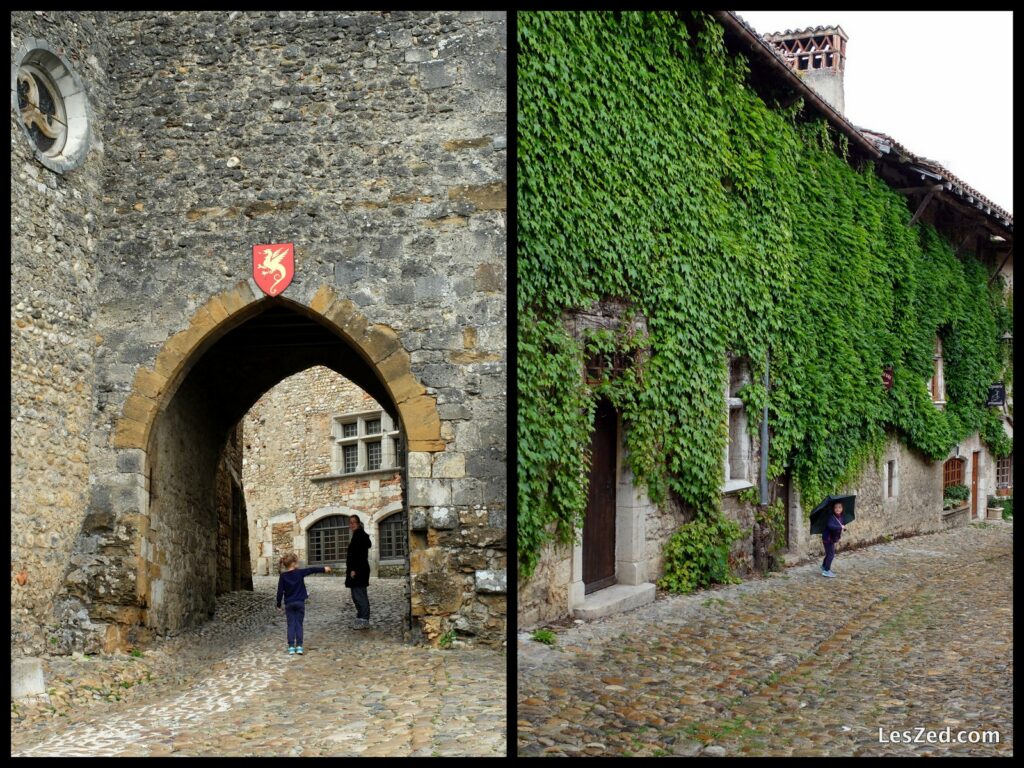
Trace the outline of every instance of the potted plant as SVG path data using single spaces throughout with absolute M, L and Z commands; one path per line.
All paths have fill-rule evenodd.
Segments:
M 943 509 L 951 509 L 961 508 L 970 496 L 970 490 L 968 486 L 961 484 L 948 486 L 944 490 Z
M 1012 519 L 1012 497 L 1002 497 L 990 496 L 988 500 L 987 513 L 987 520 Z M 1009 507 L 1009 513 L 1006 512 Z

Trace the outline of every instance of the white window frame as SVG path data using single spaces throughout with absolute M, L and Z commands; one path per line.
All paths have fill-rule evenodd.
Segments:
M 331 433 L 333 441 L 331 463 L 333 475 L 350 476 L 370 472 L 392 471 L 401 467 L 400 432 L 397 425 L 387 412 L 382 410 L 349 413 L 333 417 Z M 381 442 L 381 467 L 374 469 L 368 469 L 368 450 L 366 445 L 371 442 Z M 356 471 L 346 472 L 343 459 L 343 446 L 358 446 Z M 367 434 L 367 422 L 380 419 L 381 427 L 379 433 Z M 342 436 L 345 424 L 357 424 L 357 434 L 349 437 Z M 400 442 L 396 451 L 395 438 Z
M 935 351 L 933 354 L 933 376 L 928 379 L 928 387 L 929 397 L 938 408 L 942 409 L 946 403 L 946 394 L 944 378 L 943 352 L 942 347 L 941 337 L 936 336 L 936 342 Z M 934 384 L 937 377 L 938 383 L 939 399 L 935 399 L 934 392 L 935 389 Z
M 898 459 L 894 458 L 885 462 L 883 474 L 883 499 L 887 500 L 894 499 L 899 495 L 899 482 L 900 476 L 898 464 Z
M 732 395 L 731 386 L 738 365 L 739 383 L 738 388 L 750 383 L 751 379 L 749 367 L 742 358 L 734 358 L 730 356 L 728 360 L 728 375 L 724 391 L 729 438 L 725 448 L 723 460 L 724 469 L 722 493 L 731 493 L 754 486 L 752 471 L 753 445 L 749 430 L 749 418 L 743 400 Z M 737 445 L 733 440 L 735 418 L 735 430 L 741 436 Z M 734 472 L 734 467 L 738 467 L 738 472 Z

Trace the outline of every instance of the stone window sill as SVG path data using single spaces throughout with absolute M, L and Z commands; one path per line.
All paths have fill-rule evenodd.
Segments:
M 741 479 L 730 479 L 725 482 L 720 489 L 722 494 L 730 494 L 738 492 L 748 488 L 753 488 L 754 484 L 749 481 Z
M 401 472 L 402 467 L 391 467 L 383 469 L 341 474 L 328 474 L 309 477 L 312 482 L 356 478 L 390 476 L 395 475 Z

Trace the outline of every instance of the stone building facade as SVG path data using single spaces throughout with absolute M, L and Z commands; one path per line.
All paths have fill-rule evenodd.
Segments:
M 599 403 L 594 428 L 587 509 L 575 545 L 547 544 L 542 550 L 533 576 L 518 583 L 517 612 L 519 626 L 525 629 L 571 616 L 592 618 L 636 607 L 655 599 L 655 582 L 664 574 L 664 548 L 672 534 L 693 517 L 671 498 L 656 506 L 634 480 L 628 465 L 622 413 L 614 411 L 602 422 Z M 855 128 L 841 115 L 847 36 L 840 27 L 817 27 L 760 37 L 732 12 L 720 11 L 711 14 L 723 28 L 727 46 L 748 56 L 753 75 L 749 81 L 775 98 L 783 91 L 806 99 L 809 108 L 848 138 L 851 152 L 865 152 L 876 162 L 879 176 L 902 192 L 926 179 L 932 194 L 907 198 L 915 219 L 932 224 L 961 253 L 969 253 L 1012 291 L 1012 217 L 934 162 L 915 156 L 887 136 Z M 997 460 L 976 432 L 954 447 L 945 461 L 930 461 L 890 433 L 881 456 L 864 468 L 854 484 L 835 493 L 856 495 L 856 521 L 842 537 L 839 550 L 905 536 L 930 533 L 985 518 L 988 496 L 1012 493 L 1011 459 Z M 741 359 L 727 359 L 721 399 L 723 428 L 729 430 L 721 497 L 721 512 L 745 532 L 728 553 L 731 571 L 740 578 L 776 565 L 777 557 L 791 563 L 823 556 L 822 539 L 809 533 L 809 513 L 820 498 L 805 506 L 787 473 L 767 484 L 767 501 L 782 500 L 784 529 L 776 542 L 768 524 L 757 520 L 761 473 L 762 445 L 757 428 L 762 414 L 747 413 L 738 389 L 749 380 L 749 366 Z M 634 332 L 647 322 L 638 309 L 614 300 L 563 315 L 564 328 L 579 340 L 581 328 Z M 945 467 L 949 461 L 963 461 L 958 475 L 971 491 L 964 503 L 944 505 Z M 589 541 L 610 544 L 605 558 L 607 578 L 587 580 L 588 525 L 593 526 Z M 605 516 L 594 515 L 596 486 L 608 486 L 611 513 Z M 928 382 L 936 409 L 944 407 L 941 361 L 937 352 L 935 388 Z M 610 444 L 610 459 L 598 469 L 597 435 L 604 431 Z M 1012 438 L 1012 418 L 1003 418 L 1004 430 Z M 584 365 L 581 380 L 589 375 Z
M 268 575 L 279 573 L 279 558 L 288 551 L 297 553 L 301 563 L 344 565 L 344 547 L 348 540 L 346 516 L 357 514 L 371 540 L 370 561 L 372 576 L 405 576 L 408 572 L 407 522 L 403 500 L 403 451 L 400 437 L 383 408 L 363 390 L 325 367 L 316 367 L 290 377 L 270 390 L 254 405 L 244 419 L 245 453 L 243 476 L 249 520 L 249 538 L 253 574 Z M 343 524 L 335 546 L 335 533 L 319 534 L 318 528 Z M 332 539 L 329 551 L 309 545 L 326 535 Z M 345 448 L 352 462 L 345 465 Z M 355 432 L 356 436 L 344 437 L 345 432 Z
M 400 426 L 406 450 L 412 629 L 433 640 L 453 628 L 468 640 L 500 645 L 504 635 L 506 310 L 506 20 L 503 12 L 14 12 L 12 16 L 12 646 L 27 654 L 121 648 L 205 619 L 212 609 L 219 568 L 244 582 L 243 547 L 218 544 L 217 465 L 235 426 L 265 392 L 294 373 L 322 364 L 360 385 Z M 267 297 L 252 278 L 254 244 L 294 242 L 294 278 L 280 296 Z M 59 145 L 46 135 L 64 123 Z

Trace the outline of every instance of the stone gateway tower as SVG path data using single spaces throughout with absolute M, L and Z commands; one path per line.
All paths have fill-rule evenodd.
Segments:
M 506 462 L 506 32 L 504 12 L 127 12 L 16 12 L 12 14 L 12 517 L 12 646 L 20 654 L 118 649 L 207 619 L 220 583 L 245 586 L 250 553 L 236 545 L 244 509 L 236 499 L 232 518 L 218 510 L 225 464 L 238 457 L 236 427 L 251 406 L 279 381 L 317 365 L 342 374 L 377 401 L 400 436 L 402 503 L 408 525 L 409 627 L 432 642 L 451 629 L 466 641 L 500 645 L 505 636 Z M 265 294 L 253 277 L 254 244 L 294 244 L 294 276 L 280 295 Z

